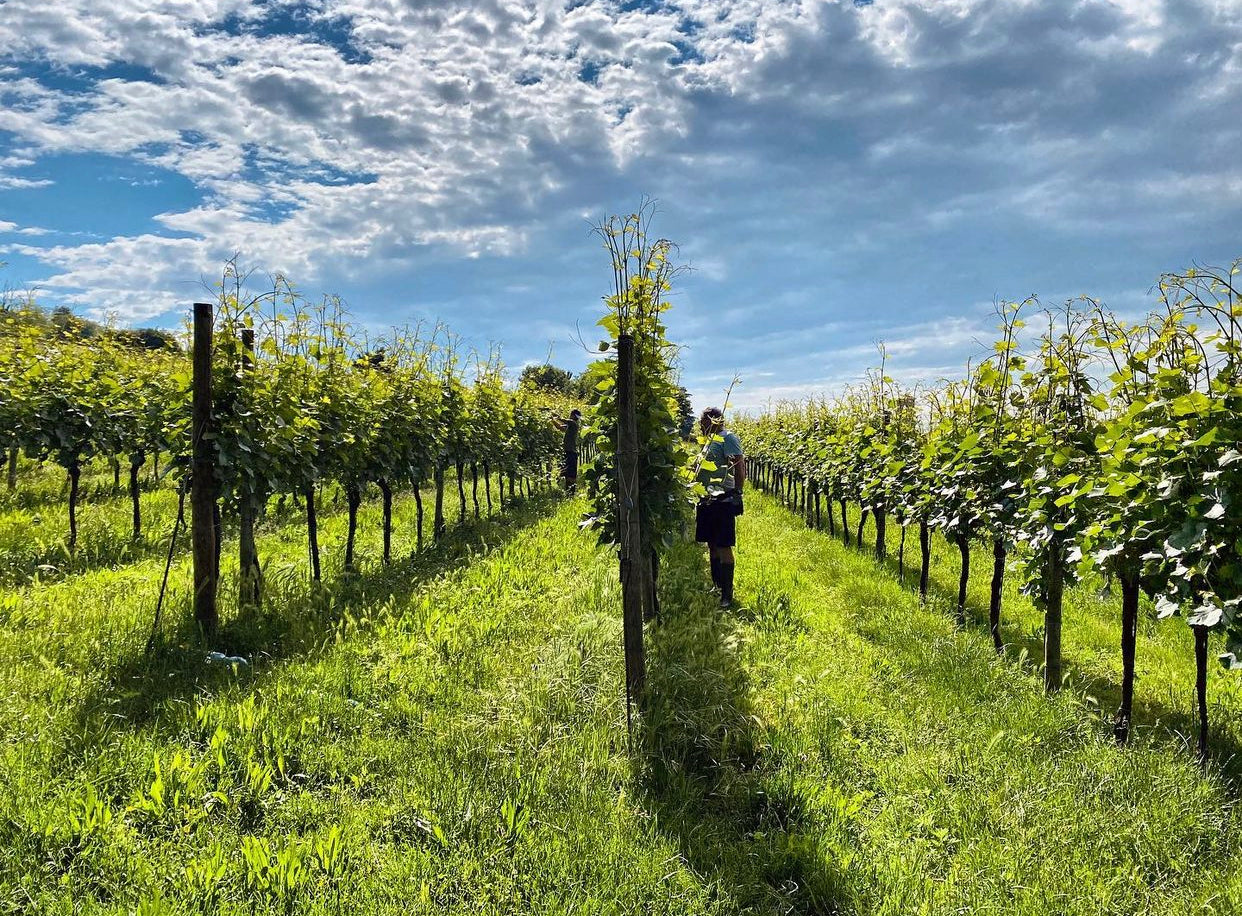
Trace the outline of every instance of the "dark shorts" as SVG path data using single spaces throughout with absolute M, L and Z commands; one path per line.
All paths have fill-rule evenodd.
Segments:
M 699 504 L 696 510 L 695 538 L 697 542 L 706 543 L 711 547 L 733 547 L 736 543 L 736 513 L 734 507 L 726 502 L 708 501 Z

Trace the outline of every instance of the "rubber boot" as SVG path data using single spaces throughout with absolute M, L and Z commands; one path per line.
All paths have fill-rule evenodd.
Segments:
M 735 564 L 728 564 L 720 563 L 720 570 L 721 590 L 720 607 L 725 608 L 732 606 L 733 600 L 733 584 Z

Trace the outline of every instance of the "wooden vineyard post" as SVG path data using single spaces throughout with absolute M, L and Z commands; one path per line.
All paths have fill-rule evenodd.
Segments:
M 254 530 L 258 508 L 252 493 L 242 492 L 239 508 L 239 605 L 244 606 L 250 605 L 257 606 L 261 603 L 262 589 L 262 574 L 257 552 Z M 253 369 L 254 357 L 254 329 L 246 328 L 239 333 L 242 346 L 242 371 L 247 374 Z
M 1196 709 L 1198 724 L 1197 758 L 1200 765 L 1206 767 L 1209 761 L 1209 714 L 1207 700 L 1207 656 L 1210 627 L 1193 625 L 1196 668 Z
M 639 462 L 637 424 L 634 385 L 634 340 L 630 334 L 620 334 L 617 345 L 617 405 L 618 413 L 617 508 L 618 512 L 620 575 L 622 591 L 623 633 L 627 698 L 627 715 L 631 704 L 641 696 L 645 680 L 645 654 L 643 640 L 643 611 L 646 577 L 643 570 L 650 570 L 647 552 L 643 549 L 640 510 Z
M 194 596 L 194 617 L 204 636 L 210 638 L 218 626 L 215 510 L 214 449 L 212 437 L 212 358 L 213 306 L 209 303 L 194 303 L 193 310 L 192 440 L 191 530 L 193 557 Z
M 1121 646 L 1123 665 L 1120 705 L 1115 719 L 1114 734 L 1117 741 L 1123 744 L 1128 741 L 1132 713 L 1135 677 L 1135 662 L 1139 613 L 1141 561 L 1132 553 L 1125 556 L 1119 576 L 1122 592 Z
M 1060 690 L 1062 682 L 1062 614 L 1064 579 L 1063 562 L 1060 553 L 1060 545 L 1053 544 L 1044 576 L 1045 659 L 1044 672 L 1046 694 L 1053 694 Z

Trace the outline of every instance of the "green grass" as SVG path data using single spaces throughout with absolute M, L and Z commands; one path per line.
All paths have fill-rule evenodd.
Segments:
M 1202 777 L 1188 755 L 1160 730 L 1148 729 L 1130 749 L 1117 749 L 1092 703 L 1074 690 L 1048 701 L 1036 673 L 995 656 L 985 631 L 957 632 L 942 602 L 926 607 L 869 558 L 799 525 L 796 518 L 766 498 L 752 498 L 742 530 L 738 578 L 750 608 L 734 624 L 705 626 L 677 642 L 698 648 L 699 672 L 684 679 L 700 697 L 687 705 L 717 708 L 699 719 L 732 722 L 731 763 L 704 767 L 703 802 L 724 808 L 716 822 L 724 835 L 745 839 L 739 816 L 760 797 L 773 800 L 776 843 L 791 850 L 777 874 L 790 890 L 792 910 L 874 913 L 1151 913 L 1234 912 L 1242 901 L 1234 795 L 1220 776 Z M 713 696 L 700 696 L 704 684 L 714 684 Z
M 1194 710 L 1194 661 L 1192 632 L 1182 619 L 1157 620 L 1151 601 L 1142 599 L 1137 650 L 1134 733 L 1140 742 L 1148 738 L 1194 749 L 1198 728 Z M 1115 584 L 1108 590 L 1100 578 L 1092 578 L 1065 592 L 1063 647 L 1066 684 L 1104 717 L 1113 717 L 1119 704 L 1122 669 L 1120 642 L 1120 586 Z M 1208 693 L 1213 764 L 1242 788 L 1242 677 L 1209 660 Z M 1043 614 L 1019 589 L 1019 572 L 1011 555 L 1004 583 L 1001 630 L 1009 661 L 1034 670 L 1043 662 Z M 929 592 L 937 610 L 949 617 L 956 605 L 960 562 L 957 547 L 933 532 Z M 992 562 L 991 543 L 973 543 L 966 613 L 973 629 L 987 633 Z M 907 530 L 905 586 L 917 589 L 919 556 L 916 525 Z M 890 520 L 887 530 L 888 559 L 885 568 L 896 577 L 900 528 Z M 875 547 L 874 521 L 867 522 L 861 554 L 870 555 Z M 1223 637 L 1213 635 L 1210 659 L 1223 647 Z M 851 536 L 856 532 L 858 508 L 850 504 Z M 790 514 L 794 524 L 801 524 L 798 516 Z
M 1236 796 L 1220 772 L 1201 774 L 1161 720 L 1149 720 L 1132 749 L 1117 749 L 1083 688 L 1111 679 L 1109 607 L 1077 603 L 1067 618 L 1067 651 L 1082 679 L 1058 699 L 1044 699 L 1035 670 L 995 655 L 982 628 L 959 633 L 938 601 L 926 607 L 869 558 L 804 528 L 772 500 L 754 495 L 741 522 L 737 611 L 720 614 L 705 589 L 704 558 L 691 544 L 674 549 L 661 572 L 665 620 L 648 628 L 649 702 L 632 745 L 624 722 L 616 561 L 575 528 L 583 504 L 540 497 L 456 531 L 440 546 L 412 555 L 412 500 L 398 499 L 396 563 L 379 565 L 378 509 L 369 502 L 361 520 L 359 572 L 339 570 L 344 514 L 329 504 L 323 522 L 326 584 L 307 583 L 301 518 L 293 512 L 267 520 L 259 537 L 269 590 L 263 613 L 225 613 L 221 646 L 252 661 L 238 670 L 207 664 L 186 622 L 188 557 L 175 560 L 169 622 L 152 658 L 143 653 L 163 560 L 158 552 L 107 555 L 44 580 L 15 577 L 0 592 L 0 913 L 555 913 L 1162 914 L 1235 912 L 1242 903 Z M 1188 668 L 1174 641 L 1156 651 L 1143 642 L 1140 701 L 1150 717 L 1167 682 L 1189 710 Z M 126 531 L 128 502 L 101 492 L 86 508 L 106 530 Z M 20 530 L 14 514 L 42 505 L 0 502 L 0 530 Z M 225 595 L 232 595 L 232 544 L 225 544 Z M 1032 626 L 1015 599 L 1013 634 Z M 937 576 L 956 578 L 938 551 Z

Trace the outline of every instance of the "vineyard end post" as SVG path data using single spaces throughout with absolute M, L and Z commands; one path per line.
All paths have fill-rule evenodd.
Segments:
M 257 494 L 243 493 L 240 501 L 239 514 L 239 604 L 243 606 L 252 605 L 259 606 L 262 598 L 262 574 L 255 537 L 255 526 L 259 509 Z M 252 328 L 242 328 L 240 333 L 242 368 L 248 374 L 254 369 L 255 333 Z
M 639 458 L 634 382 L 634 341 L 632 336 L 623 333 L 618 339 L 617 380 L 618 435 L 617 452 L 617 498 L 621 586 L 622 590 L 623 634 L 627 695 L 627 708 L 641 696 L 645 679 L 645 654 L 643 640 L 644 577 L 642 568 L 647 560 L 641 542 Z
M 209 303 L 195 303 L 193 307 L 192 444 L 193 468 L 191 493 L 194 594 L 194 614 L 196 622 L 206 637 L 213 635 L 218 623 L 215 512 L 215 466 L 212 433 L 212 364 L 213 306 Z

